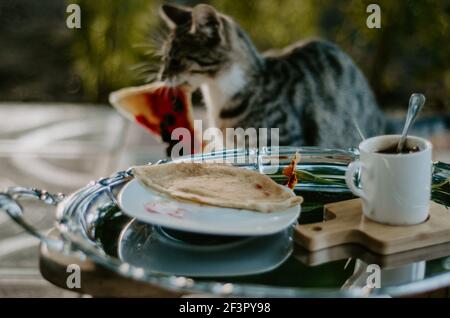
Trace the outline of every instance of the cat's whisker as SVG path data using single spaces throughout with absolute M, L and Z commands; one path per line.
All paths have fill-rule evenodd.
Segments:
M 147 61 L 145 62 L 137 63 L 133 65 L 128 69 L 135 74 L 137 78 L 142 79 L 144 79 L 147 83 L 151 80 L 155 80 L 157 77 L 160 67 L 159 63 L 155 61 Z
M 153 75 L 147 76 L 145 79 L 144 78 L 145 82 L 149 83 L 155 81 L 157 78 L 155 74 L 151 74 Z
M 143 63 L 139 63 L 135 64 L 130 67 L 130 70 L 134 71 L 137 70 L 152 70 L 157 69 L 157 67 L 154 63 L 150 63 L 144 62 Z
M 159 51 L 151 50 L 146 50 L 148 51 L 144 51 L 143 54 L 150 57 L 159 58 L 163 56 L 163 53 Z
M 155 48 L 161 46 L 161 44 L 165 42 L 168 34 L 168 31 L 164 29 L 160 28 L 156 29 L 154 29 L 150 36 L 149 36 L 151 44 L 153 44 Z
M 152 49 L 156 47 L 155 46 L 154 43 L 148 42 L 144 43 L 133 44 L 132 47 L 133 49 L 148 48 Z
M 158 91 L 158 96 L 157 94 L 158 98 L 161 98 L 163 95 L 163 89 L 162 89 Z M 166 86 L 164 83 L 164 88 Z
M 163 99 L 165 100 L 169 100 L 169 93 L 170 89 L 164 89 L 163 95 Z M 170 85 L 169 87 L 171 87 Z
M 157 76 L 155 72 L 136 72 L 135 75 L 140 78 L 146 79 L 151 78 L 151 77 L 156 79 Z

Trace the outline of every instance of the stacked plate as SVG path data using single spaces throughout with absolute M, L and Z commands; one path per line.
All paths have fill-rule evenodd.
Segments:
M 246 210 L 203 205 L 193 202 L 187 202 L 171 199 L 166 213 L 150 213 L 146 207 L 153 202 L 167 202 L 168 198 L 163 194 L 143 187 L 137 180 L 133 178 L 121 191 L 118 197 L 120 206 L 123 212 L 134 218 L 123 231 L 119 246 L 119 255 L 122 260 L 136 266 L 143 266 L 160 273 L 198 277 L 223 277 L 256 274 L 271 270 L 284 262 L 292 251 L 290 233 L 291 225 L 296 222 L 302 209 L 299 204 L 284 210 L 264 213 Z M 176 215 L 178 210 L 183 211 L 183 216 Z

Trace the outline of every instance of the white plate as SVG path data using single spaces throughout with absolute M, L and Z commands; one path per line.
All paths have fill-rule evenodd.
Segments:
M 276 268 L 285 262 L 292 252 L 291 229 L 287 229 L 272 235 L 242 238 L 223 244 L 202 245 L 198 246 L 173 239 L 167 236 L 159 228 L 133 220 L 125 228 L 121 234 L 118 247 L 119 256 L 122 261 L 147 270 L 170 275 L 178 275 L 192 277 L 223 277 L 251 275 L 267 272 Z
M 272 234 L 281 231 L 296 221 L 300 214 L 300 204 L 296 205 L 285 210 L 268 213 L 264 213 L 247 210 L 225 208 L 180 201 L 174 199 L 157 192 L 144 188 L 136 179 L 132 179 L 121 191 L 118 197 L 120 206 L 125 213 L 132 217 L 144 222 L 178 230 L 198 233 L 219 235 L 242 236 L 251 236 Z M 285 191 L 291 191 L 287 187 Z

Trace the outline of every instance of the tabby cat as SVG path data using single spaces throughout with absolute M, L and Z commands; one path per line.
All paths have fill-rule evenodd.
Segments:
M 168 5 L 162 5 L 161 14 L 171 29 L 169 37 L 163 47 L 163 63 L 160 73 L 161 78 L 174 85 L 187 84 L 194 88 L 200 88 L 206 105 L 211 126 L 224 130 L 229 127 L 255 128 L 268 127 L 279 127 L 279 145 L 304 146 L 339 147 L 357 146 L 361 139 L 361 133 L 366 137 L 383 133 L 388 123 L 378 107 L 373 94 L 364 76 L 348 55 L 342 51 L 335 45 L 326 41 L 314 40 L 293 45 L 276 54 L 260 54 L 245 32 L 229 17 L 216 11 L 212 6 L 201 4 L 191 8 Z

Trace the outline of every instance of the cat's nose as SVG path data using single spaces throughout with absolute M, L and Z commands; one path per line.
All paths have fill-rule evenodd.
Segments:
M 173 59 L 166 65 L 166 69 L 169 75 L 175 75 L 179 73 L 183 70 L 183 65 L 179 60 Z
M 170 64 L 164 67 L 161 73 L 161 80 L 169 79 L 175 75 L 177 75 L 179 72 L 180 74 L 181 68 L 177 66 L 175 66 L 175 67 Z
M 185 70 L 185 67 L 183 63 L 178 59 L 171 59 L 165 62 L 161 73 L 161 80 L 164 80 L 169 79 L 180 74 L 181 73 Z
M 160 80 L 164 81 L 165 80 L 169 78 L 170 76 L 168 72 L 168 71 L 167 67 L 165 67 L 161 70 L 160 75 Z

